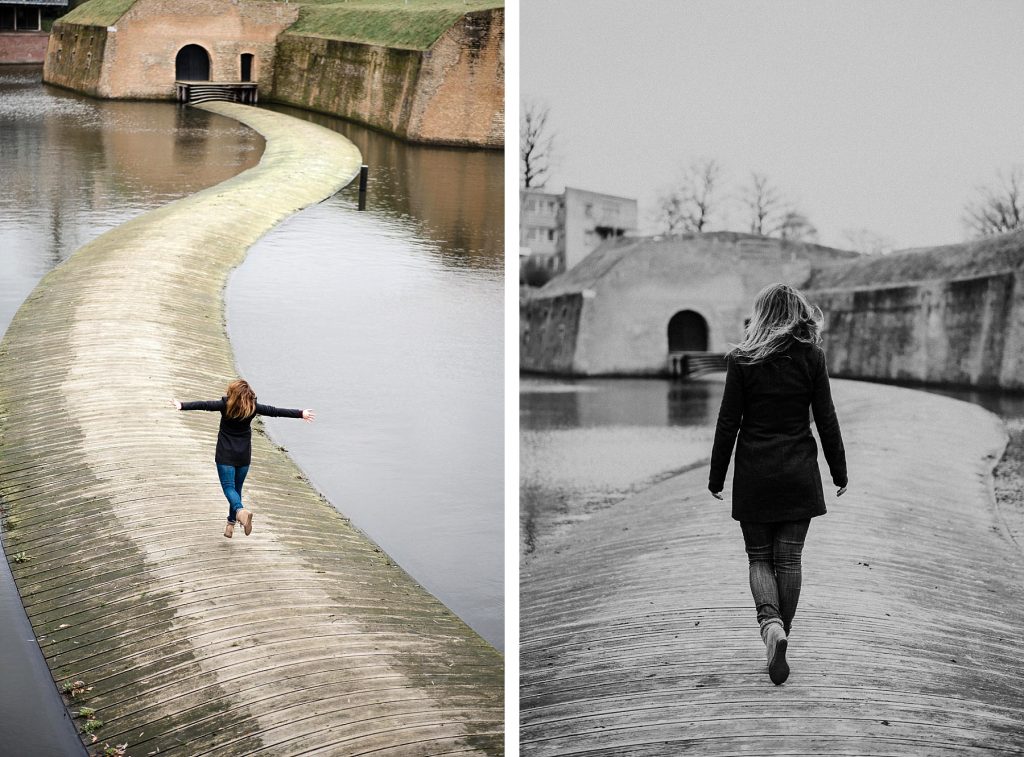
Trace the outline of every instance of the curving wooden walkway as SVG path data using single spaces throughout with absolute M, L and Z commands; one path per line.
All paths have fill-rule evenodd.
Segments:
M 71 704 L 96 709 L 98 745 L 127 743 L 130 756 L 500 754 L 503 726 L 501 655 L 417 584 L 315 492 L 286 454 L 257 432 L 246 495 L 256 516 L 253 536 L 222 537 L 225 510 L 212 459 L 218 419 L 206 413 L 175 413 L 168 398 L 216 398 L 235 373 L 224 327 L 222 290 L 227 273 L 260 235 L 295 210 L 329 196 L 358 173 L 360 154 L 346 139 L 324 128 L 271 112 L 221 102 L 203 107 L 244 122 L 268 138 L 261 164 L 226 182 L 147 214 L 97 238 L 44 278 L 20 310 L 0 346 L 0 492 L 9 513 L 6 550 L 27 611 L 57 683 L 82 679 L 88 690 Z M 264 398 L 282 406 L 297 398 Z
M 521 580 L 521 738 L 523 755 L 987 755 L 1024 753 L 1024 559 L 1003 529 L 991 495 L 991 470 L 1006 441 L 1002 425 L 994 416 L 963 402 L 892 387 L 835 381 L 835 394 L 848 449 L 851 489 L 841 500 L 828 495 L 830 514 L 813 521 L 804 557 L 805 585 L 790 644 L 791 678 L 779 688 L 770 683 L 746 579 L 746 562 L 738 526 L 729 518 L 728 503 L 717 502 L 706 492 L 706 467 L 657 485 L 580 526 L 572 543 L 556 554 L 536 557 Z

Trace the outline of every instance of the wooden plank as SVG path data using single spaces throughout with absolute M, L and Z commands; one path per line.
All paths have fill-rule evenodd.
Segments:
M 333 193 L 358 173 L 362 156 L 343 136 L 291 117 L 222 102 L 205 108 L 247 123 L 268 138 L 261 164 L 233 179 L 135 219 L 90 243 L 45 277 L 16 316 L 0 348 L 0 491 L 10 515 L 5 546 L 24 604 L 57 683 L 82 679 L 90 689 L 71 705 L 92 707 L 103 722 L 98 744 L 127 742 L 132 755 L 363 754 L 502 753 L 502 656 L 401 570 L 317 493 L 290 459 L 260 432 L 253 434 L 253 466 L 244 490 L 256 517 L 253 536 L 222 537 L 226 509 L 212 462 L 217 416 L 174 411 L 168 398 L 218 397 L 236 372 L 224 328 L 222 291 L 227 273 L 261 234 L 294 211 Z

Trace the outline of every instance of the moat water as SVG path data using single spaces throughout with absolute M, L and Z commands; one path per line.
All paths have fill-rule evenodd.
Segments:
M 520 379 L 520 559 L 526 569 L 537 555 L 557 550 L 564 540 L 571 539 L 574 526 L 663 479 L 698 465 L 703 466 L 709 458 L 724 384 L 719 376 L 686 382 L 657 379 L 556 379 L 527 375 Z M 1010 422 L 1024 420 L 1024 394 L 945 387 L 912 387 L 980 405 Z
M 497 647 L 502 647 L 503 494 L 502 339 L 502 157 L 499 153 L 422 148 L 331 119 L 319 119 L 355 141 L 372 167 L 368 211 L 357 212 L 353 188 L 301 213 L 264 238 L 231 279 L 227 293 L 229 330 L 239 367 L 268 403 L 314 407 L 319 417 L 315 425 L 268 423 L 272 436 L 289 451 L 323 493 L 418 580 Z M 231 120 L 171 104 L 100 101 L 42 85 L 39 67 L 0 66 L 0 334 L 41 277 L 91 239 L 136 215 L 223 180 L 259 162 L 263 141 L 257 134 Z M 5 561 L 0 568 L 0 754 L 67 755 L 83 752 L 38 649 Z

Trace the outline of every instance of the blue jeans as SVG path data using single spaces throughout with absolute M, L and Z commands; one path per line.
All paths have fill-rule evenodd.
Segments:
M 241 491 L 249 466 L 234 466 L 217 463 L 218 475 L 223 491 L 229 503 L 228 522 L 235 523 L 237 510 L 244 508 L 241 498 Z
M 762 625 L 769 620 L 781 621 L 787 636 L 797 607 L 801 588 L 801 555 L 810 520 L 806 520 L 771 523 L 741 522 L 749 566 L 749 577 L 751 592 L 756 606 L 758 623 Z

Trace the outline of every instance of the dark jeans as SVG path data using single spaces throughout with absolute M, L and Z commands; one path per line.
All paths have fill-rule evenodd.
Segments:
M 217 463 L 218 475 L 223 491 L 229 503 L 229 512 L 227 520 L 231 523 L 235 523 L 237 510 L 244 508 L 241 498 L 241 491 L 249 466 L 234 466 Z
M 810 520 L 769 523 L 741 522 L 749 566 L 750 587 L 757 610 L 757 617 L 760 624 L 773 619 L 781 620 L 787 635 L 797 608 L 801 586 L 801 555 Z

